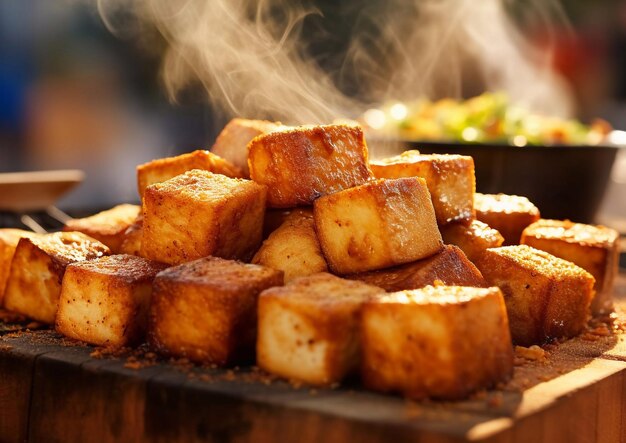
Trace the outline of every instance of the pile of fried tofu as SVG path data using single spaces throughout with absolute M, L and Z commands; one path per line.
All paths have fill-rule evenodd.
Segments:
M 581 334 L 590 316 L 611 312 L 611 288 L 617 265 L 618 234 L 608 228 L 540 218 L 538 209 L 524 197 L 476 194 L 473 158 L 459 155 L 426 155 L 413 150 L 385 159 L 370 160 L 362 128 L 355 124 L 287 127 L 275 122 L 234 119 L 224 129 L 210 152 L 201 150 L 169 158 L 155 160 L 136 167 L 140 205 L 121 205 L 87 218 L 70 220 L 61 233 L 40 234 L 8 229 L 0 230 L 0 302 L 7 309 L 48 324 L 67 337 L 102 346 L 131 346 L 145 342 L 163 357 L 185 358 L 197 363 L 221 366 L 252 364 L 286 379 L 321 386 L 335 385 L 348 377 L 358 376 L 366 388 L 382 392 L 398 392 L 410 398 L 458 399 L 506 381 L 513 372 L 513 344 L 526 346 Z

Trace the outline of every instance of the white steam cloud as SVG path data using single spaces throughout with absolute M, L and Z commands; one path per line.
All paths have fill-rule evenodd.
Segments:
M 549 114 L 566 115 L 571 112 L 570 93 L 565 83 L 552 69 L 552 55 L 549 48 L 538 48 L 528 35 L 524 34 L 511 16 L 511 8 L 517 5 L 536 30 L 548 36 L 556 23 L 568 30 L 567 22 L 556 2 L 539 0 L 517 1 L 493 0 L 391 0 L 386 7 L 385 21 L 375 20 L 366 11 L 361 19 L 376 29 L 376 40 L 365 33 L 355 35 L 347 61 L 357 64 L 356 71 L 370 73 L 366 78 L 372 81 L 368 89 L 377 101 L 448 97 L 461 98 L 469 83 L 482 89 L 471 92 L 477 94 L 484 91 L 506 91 L 515 103 Z
M 355 118 L 369 107 L 391 100 L 406 101 L 418 98 L 461 97 L 469 84 L 482 86 L 482 90 L 506 91 L 513 101 L 539 111 L 566 116 L 572 109 L 566 85 L 553 72 L 549 53 L 536 47 L 511 17 L 510 10 L 516 2 L 501 0 L 392 0 L 373 2 L 353 2 L 361 11 L 350 11 L 342 6 L 356 20 L 350 46 L 342 63 L 353 75 L 359 99 L 348 97 L 305 51 L 301 34 L 303 21 L 319 11 L 295 0 L 133 0 L 131 8 L 141 21 L 155 25 L 169 43 L 163 65 L 163 76 L 167 89 L 172 97 L 191 83 L 200 81 L 212 102 L 231 114 L 251 118 L 272 118 L 289 124 L 312 123 L 327 123 L 337 118 Z M 563 17 L 553 1 L 529 0 L 524 3 L 524 13 L 544 30 L 550 30 L 554 18 Z M 99 0 L 99 8 L 104 21 L 114 29 L 121 11 L 128 12 L 128 0 Z

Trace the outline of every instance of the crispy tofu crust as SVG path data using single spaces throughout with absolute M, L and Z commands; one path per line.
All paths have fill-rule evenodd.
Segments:
M 328 385 L 340 382 L 344 377 L 357 369 L 360 361 L 360 346 L 358 334 L 358 324 L 361 306 L 366 301 L 383 293 L 382 289 L 359 282 L 345 280 L 326 273 L 321 273 L 293 280 L 288 286 L 267 289 L 260 295 L 258 308 L 259 324 L 257 344 L 257 364 L 266 371 L 288 379 L 315 385 Z
M 11 263 L 18 243 L 21 238 L 25 237 L 29 238 L 38 235 L 33 232 L 18 229 L 4 228 L 0 230 L 0 306 L 3 306 L 4 294 L 10 271 Z
M 390 158 L 371 161 L 370 166 L 376 178 L 396 178 L 416 176 L 425 179 L 432 198 L 438 224 L 443 225 L 455 221 L 470 221 L 474 216 L 475 172 L 473 158 L 469 156 L 443 154 L 422 154 L 413 150 Z
M 440 231 L 445 244 L 450 244 L 455 245 L 462 249 L 463 251 L 470 260 L 475 261 L 486 249 L 503 246 L 504 238 L 497 230 L 478 220 L 472 220 L 469 224 L 463 223 L 451 223 L 440 227 Z
M 77 219 L 71 219 L 67 221 L 63 231 L 74 231 L 81 232 L 99 241 L 109 247 L 112 253 L 118 253 L 124 238 L 124 234 L 130 225 L 132 225 L 141 212 L 141 207 L 137 205 L 127 204 L 122 204 L 88 217 Z
M 152 289 L 152 281 L 158 273 L 168 266 L 131 255 L 114 255 L 68 265 L 63 280 L 58 310 L 54 328 L 63 335 L 92 344 L 118 347 L 140 343 L 144 338 L 147 326 L 148 311 Z
M 149 186 L 144 194 L 143 209 L 143 233 L 141 249 L 141 257 L 170 264 L 177 264 L 211 255 L 219 257 L 249 260 L 261 243 L 266 196 L 266 187 L 251 181 L 242 179 L 232 179 L 222 175 L 200 170 L 193 170 L 173 178 L 167 181 Z
M 336 274 L 347 274 L 379 269 L 414 261 L 434 254 L 442 249 L 443 244 L 437 225 L 432 203 L 424 179 L 415 177 L 396 179 L 382 179 L 371 181 L 363 185 L 322 197 L 315 201 L 314 208 L 315 225 L 321 246 L 330 269 Z
M 363 307 L 361 328 L 362 340 L 362 379 L 366 387 L 381 392 L 399 392 L 407 397 L 417 399 L 431 398 L 452 399 L 462 399 L 474 391 L 491 387 L 510 378 L 513 371 L 513 354 L 506 312 L 502 294 L 498 288 L 472 288 L 443 286 L 435 287 L 429 286 L 418 290 L 397 292 L 366 302 Z
M 540 213 L 537 207 L 525 197 L 512 195 L 500 194 L 487 194 L 475 193 L 474 204 L 477 219 L 485 223 L 500 232 L 504 239 L 504 246 L 520 244 L 521 234 L 526 227 L 540 218 Z
M 593 287 L 595 280 L 591 274 L 570 262 L 525 245 L 512 246 L 488 249 L 475 263 L 489 284 L 500 287 L 504 295 L 508 313 L 511 333 L 514 343 L 524 346 L 543 343 L 551 339 L 576 336 L 582 331 L 589 317 L 589 307 L 594 294 Z
M 328 267 L 321 250 L 315 229 L 312 211 L 308 210 L 300 210 L 291 213 L 282 225 L 272 233 L 252 259 L 252 263 L 258 264 L 283 271 L 286 283 L 295 278 L 327 271 Z
M 362 128 L 352 125 L 328 125 L 324 126 L 302 126 L 269 133 L 254 138 L 249 145 L 249 167 L 252 180 L 268 186 L 268 206 L 278 208 L 287 208 L 303 205 L 310 205 L 318 197 L 359 185 L 372 178 L 368 163 L 368 154 Z
M 253 120 L 238 118 L 234 118 L 225 126 L 218 136 L 211 150 L 215 154 L 225 159 L 240 169 L 243 173 L 243 178 L 249 178 L 250 174 L 248 164 L 248 145 L 251 140 L 260 135 L 270 132 L 278 130 L 283 127 L 280 122 L 273 122 L 262 120 Z
M 441 251 L 430 257 L 411 263 L 391 268 L 349 275 L 345 278 L 359 280 L 382 288 L 389 292 L 395 292 L 404 290 L 417 289 L 437 283 L 452 286 L 483 287 L 488 286 L 482 275 L 473 263 L 469 261 L 461 249 L 455 246 L 447 245 Z
M 126 230 L 123 235 L 123 239 L 119 249 L 120 253 L 130 255 L 141 256 L 141 247 L 143 235 L 143 216 L 141 213 L 137 218 Z
M 137 174 L 138 190 L 139 194 L 142 199 L 146 188 L 150 185 L 168 180 L 193 169 L 204 170 L 217 174 L 221 174 L 233 178 L 240 178 L 244 175 L 242 170 L 214 153 L 204 150 L 197 150 L 192 152 L 173 157 L 159 159 L 137 166 Z
M 522 243 L 547 252 L 555 256 L 572 262 L 592 274 L 596 280 L 594 288 L 596 293 L 591 305 L 592 314 L 599 315 L 608 313 L 613 310 L 612 296 L 613 282 L 618 272 L 619 256 L 619 233 L 612 229 L 602 226 L 574 223 L 568 220 L 564 221 L 542 219 L 526 227 L 522 234 Z
M 13 259 L 5 293 L 5 307 L 10 310 L 24 315 L 38 321 L 50 324 L 54 323 L 61 289 L 61 284 L 67 265 L 80 261 L 94 259 L 110 253 L 109 248 L 98 241 L 79 232 L 60 232 L 30 238 L 24 237 L 19 240 Z
M 211 257 L 198 260 L 170 268 L 158 274 L 155 280 L 149 322 L 148 343 L 162 355 L 188 358 L 192 361 L 220 365 L 252 361 L 256 339 L 257 321 L 257 301 L 259 293 L 265 289 L 283 284 L 282 272 L 258 265 L 248 264 Z

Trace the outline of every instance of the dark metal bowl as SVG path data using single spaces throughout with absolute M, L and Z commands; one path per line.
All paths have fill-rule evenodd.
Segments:
M 613 163 L 619 148 L 614 146 L 533 146 L 517 147 L 508 145 L 488 144 L 465 144 L 406 141 L 403 143 L 407 149 L 416 149 L 423 153 L 454 154 L 468 155 L 474 158 L 478 192 L 514 194 L 528 197 L 540 210 L 542 217 L 546 218 L 565 219 L 587 223 L 593 222 L 608 184 Z

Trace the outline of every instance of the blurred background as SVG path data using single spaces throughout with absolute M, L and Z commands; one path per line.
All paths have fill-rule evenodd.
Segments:
M 136 202 L 135 166 L 151 159 L 211 146 L 215 137 L 231 115 L 216 106 L 212 107 L 201 90 L 186 90 L 174 104 L 168 99 L 159 74 L 165 43 L 154 28 L 114 35 L 105 27 L 94 3 L 40 0 L 0 1 L 0 172 L 76 168 L 86 171 L 85 182 L 59 203 L 62 208 L 103 208 L 121 202 Z M 618 129 L 626 129 L 626 2 L 615 0 L 589 2 L 565 0 L 561 3 L 571 28 L 566 23 L 554 24 L 547 36 L 544 27 L 534 30 L 531 22 L 526 30 L 538 45 L 551 43 L 555 52 L 552 68 L 566 79 L 572 92 L 574 116 L 586 121 L 599 116 Z M 330 73 L 341 72 L 345 94 L 359 94 L 358 88 L 350 88 L 351 72 L 343 68 L 339 54 L 349 46 L 352 23 L 344 11 L 338 12 L 334 1 L 322 0 L 313 2 L 321 13 L 303 22 L 303 34 L 312 38 L 306 50 Z M 614 166 L 613 183 L 605 199 L 602 214 L 609 218 L 626 215 L 626 160 L 622 153 Z M 353 0 L 354 10 L 377 3 Z M 479 93 L 469 86 L 467 93 Z M 245 115 L 250 118 L 263 116 Z

